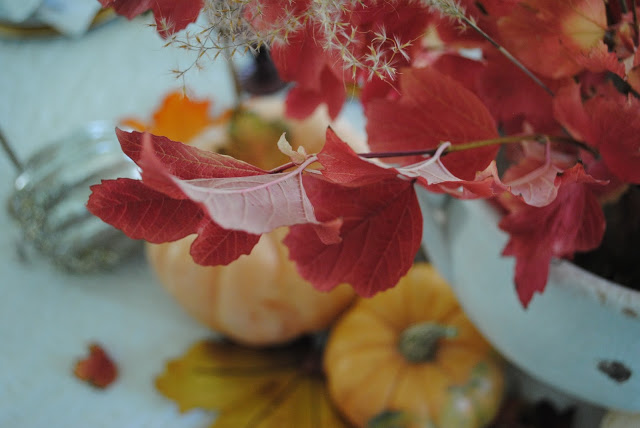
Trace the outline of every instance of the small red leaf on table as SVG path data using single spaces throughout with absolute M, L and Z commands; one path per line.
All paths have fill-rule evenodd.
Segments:
M 115 381 L 118 375 L 118 369 L 116 365 L 109 355 L 105 351 L 102 346 L 96 343 L 89 344 L 89 356 L 77 361 L 74 368 L 74 375 L 78 378 L 88 383 L 97 388 L 106 388 Z

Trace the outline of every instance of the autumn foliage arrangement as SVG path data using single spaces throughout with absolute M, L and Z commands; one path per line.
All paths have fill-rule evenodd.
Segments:
M 323 103 L 335 119 L 350 94 L 356 94 L 364 109 L 369 152 L 357 153 L 328 128 L 324 147 L 317 154 L 293 150 L 284 137 L 274 142 L 291 161 L 269 171 L 224 155 L 203 151 L 160 136 L 136 132 L 116 131 L 124 152 L 141 167 L 142 180 L 118 179 L 94 187 L 88 206 L 92 212 L 134 238 L 160 244 L 197 233 L 190 250 L 195 261 L 207 265 L 227 264 L 252 250 L 261 235 L 286 225 L 290 231 L 284 241 L 300 274 L 320 290 L 329 290 L 346 281 L 362 296 L 371 296 L 396 284 L 409 269 L 422 241 L 422 216 L 416 195 L 417 187 L 463 199 L 490 198 L 505 212 L 499 227 L 511 236 L 502 255 L 516 257 L 515 283 L 519 299 L 526 308 L 535 293 L 544 291 L 551 260 L 593 250 L 600 245 L 608 225 L 602 208 L 615 203 L 640 185 L 640 67 L 638 9 L 635 0 L 496 0 L 468 1 L 404 0 L 282 1 L 276 0 L 202 1 L 100 0 L 130 18 L 152 8 L 159 33 L 170 42 L 199 51 L 200 62 L 223 51 L 226 55 L 267 45 L 281 78 L 293 84 L 286 96 L 286 113 L 293 118 L 305 118 Z M 201 14 L 211 25 L 197 32 L 181 31 Z

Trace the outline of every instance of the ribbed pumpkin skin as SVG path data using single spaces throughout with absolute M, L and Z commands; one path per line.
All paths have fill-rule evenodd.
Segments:
M 194 237 L 190 237 L 171 243 L 147 246 L 148 259 L 159 280 L 184 309 L 197 320 L 237 342 L 255 346 L 276 344 L 286 342 L 305 333 L 325 329 L 353 300 L 355 295 L 351 287 L 342 285 L 328 293 L 318 291 L 297 274 L 294 264 L 288 258 L 288 249 L 280 242 L 288 230 L 280 229 L 263 236 L 250 255 L 241 257 L 227 266 L 206 267 L 196 264 L 188 253 Z
M 341 317 L 332 330 L 324 356 L 324 366 L 328 379 L 330 393 L 334 402 L 347 418 L 358 427 L 365 427 L 368 421 L 382 412 L 389 410 L 410 412 L 420 422 L 415 425 L 443 428 L 480 428 L 492 419 L 498 410 L 503 393 L 503 377 L 498 357 L 463 313 L 448 285 L 429 265 L 419 264 L 414 266 L 396 287 L 368 299 L 361 299 Z M 428 362 L 411 363 L 399 352 L 398 345 L 401 333 L 410 326 L 429 321 L 455 327 L 458 331 L 456 337 L 440 339 L 434 359 Z

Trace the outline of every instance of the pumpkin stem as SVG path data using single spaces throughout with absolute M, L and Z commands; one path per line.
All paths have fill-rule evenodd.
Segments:
M 400 336 L 398 347 L 401 354 L 409 361 L 413 363 L 420 363 L 433 360 L 436 354 L 438 341 L 442 338 L 448 338 L 455 337 L 458 330 L 454 327 L 438 324 L 434 322 L 425 322 L 423 323 L 415 324 L 404 330 Z

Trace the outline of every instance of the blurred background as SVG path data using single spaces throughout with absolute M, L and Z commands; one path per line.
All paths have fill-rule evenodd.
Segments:
M 168 359 L 175 357 L 194 341 L 212 335 L 183 312 L 155 282 L 142 255 L 138 254 L 113 272 L 77 275 L 62 272 L 26 245 L 21 231 L 6 209 L 18 171 L 4 154 L 0 157 L 0 360 L 0 427 L 45 427 L 205 427 L 211 416 L 199 411 L 180 416 L 174 405 L 154 391 L 153 380 Z M 3 1 L 0 6 L 0 128 L 22 162 L 43 146 L 67 139 L 85 124 L 95 120 L 117 121 L 124 117 L 148 117 L 168 91 L 186 87 L 198 96 L 213 98 L 215 110 L 229 105 L 232 91 L 223 62 L 211 64 L 203 71 L 192 70 L 184 81 L 176 79 L 170 70 L 187 68 L 195 60 L 192 53 L 167 46 L 149 25 L 154 21 L 148 14 L 133 21 L 107 16 L 97 27 L 84 30 L 87 17 L 57 17 L 73 26 L 74 20 L 85 20 L 66 35 L 55 34 L 40 12 L 20 16 L 18 8 L 27 9 L 32 1 Z M 94 341 L 101 343 L 118 363 L 121 377 L 107 390 L 96 390 L 72 375 L 74 361 L 86 354 L 87 345 Z M 18 16 L 11 22 L 9 8 Z

